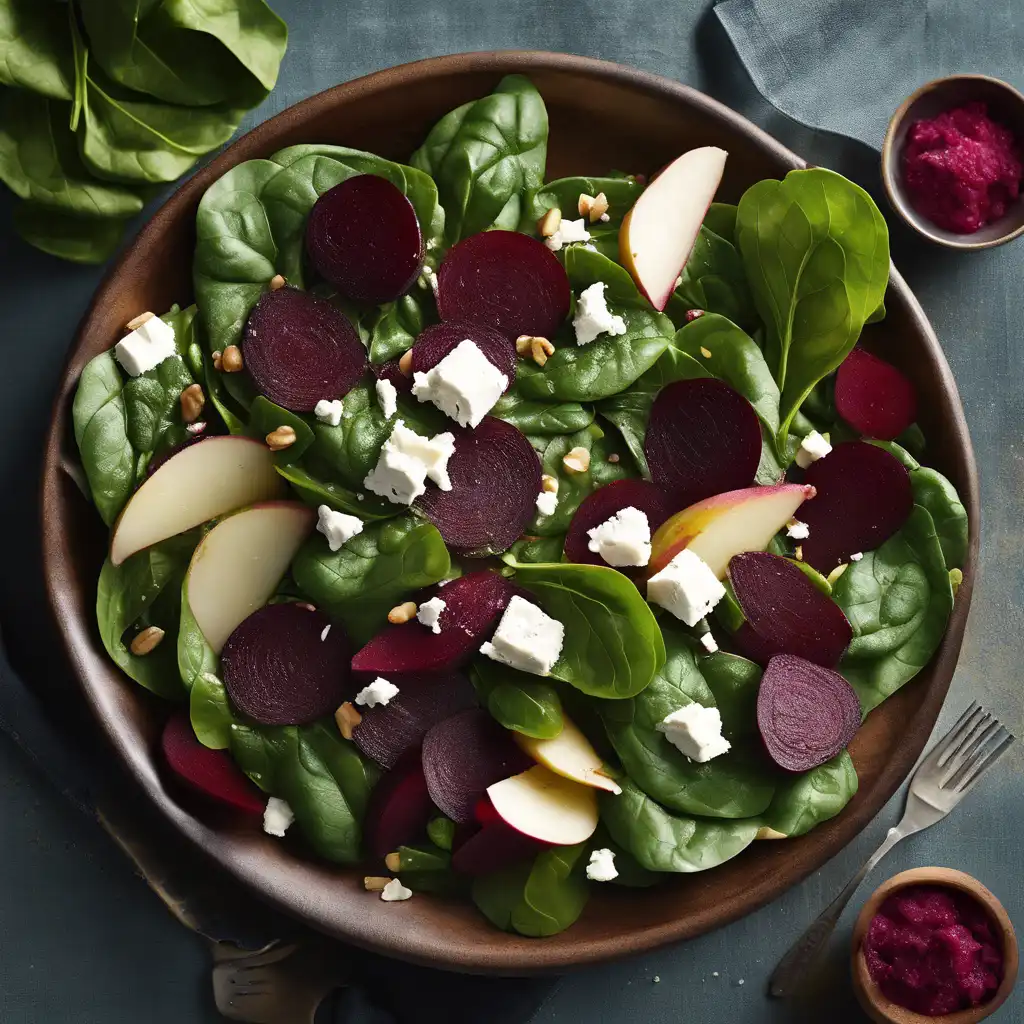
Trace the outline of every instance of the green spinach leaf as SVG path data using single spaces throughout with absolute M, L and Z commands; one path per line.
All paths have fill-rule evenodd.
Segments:
M 933 521 L 947 569 L 962 567 L 966 561 L 968 549 L 968 520 L 966 511 L 956 490 L 948 479 L 937 471 L 926 467 L 920 467 L 911 471 L 911 482 L 915 503 L 927 509 Z
M 779 783 L 771 804 L 763 815 L 763 824 L 789 838 L 803 835 L 819 824 L 836 816 L 849 802 L 858 790 L 858 779 L 855 767 L 849 753 L 844 750 L 840 755 L 815 769 Z
M 413 343 L 425 326 L 424 311 L 415 295 L 408 294 L 382 307 L 370 330 L 370 340 L 369 351 L 371 362 L 378 365 L 400 356 L 412 347 Z
M 557 691 L 552 685 L 528 674 L 488 658 L 477 657 L 471 665 L 471 678 L 480 701 L 498 722 L 507 729 L 540 739 L 549 739 L 558 735 L 563 727 L 561 704 Z
M 33 202 L 19 202 L 15 208 L 13 218 L 15 227 L 21 237 L 32 246 L 51 255 L 76 263 L 87 264 L 105 263 L 117 250 L 125 229 L 125 222 L 121 220 L 84 217 Z
M 695 309 L 720 315 L 744 328 L 753 330 L 759 323 L 749 290 L 742 261 L 732 241 L 717 234 L 705 224 L 700 229 L 692 251 L 683 269 L 679 284 L 674 291 L 666 311 L 676 324 L 683 325 L 687 311 Z
M 524 563 L 559 562 L 562 556 L 565 539 L 563 533 L 547 537 L 527 536 L 513 543 L 509 551 L 517 562 Z
M 574 402 L 551 403 L 525 399 L 519 393 L 518 385 L 514 385 L 508 392 L 502 396 L 491 410 L 491 414 L 510 423 L 529 436 L 569 434 L 582 430 L 591 424 L 594 418 L 593 407 Z
M 39 0 L 6 0 L 0 6 L 0 84 L 30 90 L 58 100 L 72 99 L 74 84 L 70 33 L 68 29 L 68 16 L 60 5 Z
M 335 510 L 360 517 L 365 521 L 393 518 L 401 513 L 402 507 L 373 494 L 349 490 L 337 483 L 318 479 L 302 466 L 294 465 L 277 465 L 276 470 L 292 487 L 304 502 L 314 507 L 324 504 Z
M 310 417 L 303 417 L 279 406 L 261 395 L 255 398 L 249 410 L 248 433 L 254 438 L 262 441 L 272 432 L 283 426 L 291 427 L 296 435 L 296 440 L 292 445 L 274 454 L 275 464 L 283 467 L 296 464 L 313 442 L 314 438 L 313 429 L 307 421 Z
M 713 232 L 721 238 L 735 245 L 736 239 L 736 229 L 738 210 L 737 205 L 713 202 L 706 213 L 703 224 L 709 231 Z

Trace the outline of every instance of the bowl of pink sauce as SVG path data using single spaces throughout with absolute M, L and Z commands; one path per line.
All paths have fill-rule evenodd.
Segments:
M 855 925 L 852 949 L 853 982 L 857 996 L 868 1016 L 878 1024 L 973 1024 L 990 1016 L 1006 1000 L 1015 982 L 1018 965 L 1018 947 L 1012 923 L 998 899 L 974 877 L 951 869 L 931 867 L 902 872 L 880 886 L 866 903 Z
M 911 95 L 892 116 L 882 148 L 882 178 L 892 207 L 920 234 L 947 247 L 969 251 L 1003 244 L 1024 234 L 1024 94 L 1005 82 L 981 75 L 954 75 L 928 83 Z

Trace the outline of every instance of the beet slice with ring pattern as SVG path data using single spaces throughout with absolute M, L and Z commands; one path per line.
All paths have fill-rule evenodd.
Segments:
M 840 416 L 859 433 L 867 437 L 888 440 L 894 439 L 915 421 L 917 414 L 917 401 L 914 387 L 910 380 L 893 365 L 861 348 L 854 348 L 838 368 L 835 383 L 835 407 Z
M 472 341 L 483 354 L 508 379 L 507 391 L 514 381 L 516 374 L 516 351 L 514 342 L 499 332 L 482 324 L 466 320 L 447 320 L 428 327 L 417 337 L 412 349 L 412 368 L 414 372 L 426 372 L 440 362 L 464 340 Z

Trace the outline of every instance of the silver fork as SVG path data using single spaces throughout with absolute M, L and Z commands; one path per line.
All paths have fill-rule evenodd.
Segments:
M 927 828 L 942 820 L 978 782 L 983 775 L 1012 744 L 1015 738 L 996 717 L 973 702 L 958 722 L 928 753 L 915 772 L 910 785 L 903 817 L 897 826 L 890 829 L 883 843 L 833 901 L 809 927 L 780 961 L 770 979 L 769 990 L 772 996 L 782 998 L 792 994 L 824 949 L 845 907 L 864 878 L 901 839 Z

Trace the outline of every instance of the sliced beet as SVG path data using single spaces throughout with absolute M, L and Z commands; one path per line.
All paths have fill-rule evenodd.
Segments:
M 328 300 L 294 288 L 288 287 L 264 293 L 247 320 L 242 347 L 244 364 L 259 391 L 276 404 L 295 412 L 311 412 L 319 400 L 342 398 L 361 378 L 366 370 L 367 356 L 356 331 L 346 316 Z
M 867 437 L 888 440 L 894 439 L 915 421 L 917 414 L 917 401 L 914 387 L 910 380 L 896 367 L 861 348 L 854 348 L 838 369 L 835 382 L 835 407 L 842 419 L 861 434 Z
M 518 232 L 494 230 L 476 234 L 456 244 L 447 254 L 438 272 L 438 309 L 442 320 L 472 320 L 494 328 L 513 341 L 522 334 L 551 338 L 566 319 L 570 308 L 571 289 L 565 270 L 557 258 L 543 243 Z
M 805 772 L 817 767 L 839 754 L 850 742 L 861 724 L 861 706 L 855 691 L 848 681 L 837 672 L 793 655 L 779 654 L 769 661 L 760 683 L 757 704 L 758 727 L 769 755 L 778 766 L 790 772 Z
M 189 716 L 186 712 L 178 712 L 168 720 L 162 734 L 161 744 L 165 762 L 174 774 L 193 789 L 207 797 L 247 814 L 262 814 L 267 800 L 232 760 L 226 751 L 209 749 L 199 742 L 194 733 Z
M 420 228 L 412 203 L 395 185 L 380 176 L 365 174 L 349 178 L 322 195 L 313 206 L 306 226 L 306 248 L 311 264 L 320 275 L 352 300 L 376 306 L 397 299 L 411 287 L 421 272 L 423 261 L 423 246 Z
M 532 858 L 548 847 L 539 841 L 527 836 L 499 819 L 485 825 L 454 849 L 451 863 L 454 870 L 467 875 L 479 875 L 491 873 Z
M 400 690 L 387 704 L 363 709 L 361 723 L 353 730 L 353 741 L 362 752 L 386 769 L 392 768 L 404 755 L 420 746 L 427 731 L 435 724 L 454 714 L 474 706 L 476 702 L 473 688 L 466 677 L 459 673 L 414 674 L 400 675 L 390 673 L 388 677 Z
M 516 377 L 516 349 L 513 341 L 495 329 L 474 321 L 451 319 L 428 327 L 417 337 L 412 349 L 413 372 L 425 372 L 435 366 L 464 340 L 472 341 L 495 367 L 508 378 L 510 388 Z
M 541 487 L 541 467 L 539 459 L 528 439 L 514 425 L 487 415 L 475 429 L 455 429 L 455 450 L 447 466 L 453 489 L 446 491 L 431 487 L 415 503 L 437 528 L 449 548 L 463 555 L 495 554 L 506 550 L 522 533 L 534 516 L 536 499 Z
M 805 483 L 816 487 L 816 497 L 800 508 L 800 519 L 809 526 L 809 537 L 801 542 L 804 561 L 826 575 L 840 563 L 847 562 L 852 554 L 875 549 L 899 529 L 913 510 L 913 495 L 908 471 L 895 457 L 875 445 L 860 440 L 837 445 L 827 456 L 812 463 L 805 473 Z
M 371 365 L 371 370 L 377 380 L 386 380 L 393 384 L 399 394 L 411 394 L 413 378 L 403 373 L 400 367 L 400 358 L 395 358 L 380 364 Z
M 761 458 L 762 438 L 758 419 L 750 403 L 725 382 L 712 378 L 675 381 L 660 390 L 653 404 L 644 441 L 644 450 L 653 480 L 668 492 L 679 508 L 718 494 L 751 486 Z
M 344 700 L 348 689 L 350 646 L 344 629 L 308 605 L 291 602 L 265 606 L 247 617 L 230 635 L 222 650 L 221 666 L 226 692 L 237 709 L 258 723 L 269 725 L 303 724 L 335 711 Z
M 852 628 L 843 611 L 830 597 L 817 588 L 802 570 L 790 560 L 767 552 L 747 552 L 733 557 L 728 564 L 728 576 L 737 600 L 746 620 L 744 633 L 754 635 L 739 639 L 742 646 L 747 639 L 745 654 L 763 665 L 776 654 L 793 654 L 825 667 L 837 666 L 852 638 Z
M 441 597 L 447 603 L 440 620 L 441 632 L 436 634 L 415 620 L 399 625 L 388 625 L 352 658 L 353 672 L 379 674 L 389 678 L 393 675 L 450 671 L 466 663 L 488 637 L 513 596 L 522 591 L 508 579 L 485 569 L 462 576 L 433 591 L 433 595 Z
M 510 734 L 483 709 L 473 708 L 448 718 L 434 726 L 425 736 L 422 751 L 423 769 L 431 799 L 442 813 L 457 823 L 467 823 L 475 820 L 475 806 L 490 785 L 526 770 L 534 763 L 513 741 Z
M 425 830 L 428 821 L 434 812 L 419 756 L 417 752 L 406 758 L 380 780 L 372 792 L 365 820 L 365 833 L 368 850 L 378 859 L 382 859 L 402 845 L 406 845 L 416 840 Z

